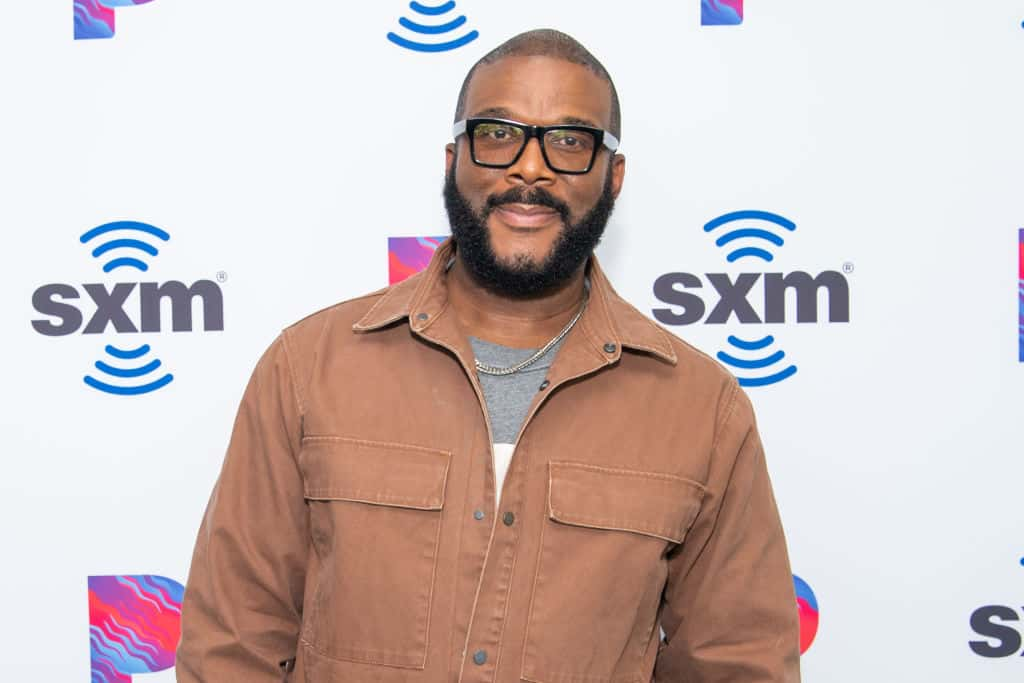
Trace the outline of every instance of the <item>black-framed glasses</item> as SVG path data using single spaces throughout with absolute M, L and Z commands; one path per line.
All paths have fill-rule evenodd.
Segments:
M 530 139 L 537 137 L 544 160 L 553 171 L 568 174 L 585 174 L 590 171 L 599 151 L 604 147 L 615 153 L 619 143 L 611 133 L 602 129 L 580 125 L 535 126 L 509 120 L 493 118 L 468 118 L 454 123 L 452 135 L 456 138 L 465 133 L 468 138 L 472 160 L 478 165 L 490 168 L 508 168 L 517 162 Z

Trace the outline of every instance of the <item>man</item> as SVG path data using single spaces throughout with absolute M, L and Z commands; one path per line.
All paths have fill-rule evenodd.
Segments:
M 798 614 L 784 541 L 750 404 L 732 377 L 707 357 L 667 333 L 617 296 L 592 255 L 624 181 L 625 159 L 615 152 L 621 122 L 616 92 L 604 67 L 574 39 L 553 30 L 518 35 L 486 56 L 469 72 L 459 97 L 444 194 L 454 239 L 442 244 L 426 271 L 388 289 L 323 310 L 286 329 L 259 362 L 241 405 L 225 463 L 200 531 L 185 597 L 177 669 L 179 682 L 425 682 L 569 683 L 798 681 Z

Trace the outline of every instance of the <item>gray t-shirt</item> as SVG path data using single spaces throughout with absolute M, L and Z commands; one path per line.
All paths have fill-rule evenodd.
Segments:
M 539 359 L 528 367 L 509 375 L 493 375 L 477 372 L 484 396 L 492 428 L 494 461 L 497 491 L 496 499 L 500 498 L 504 478 L 512 458 L 513 446 L 533 400 L 564 339 L 550 349 Z M 483 364 L 499 367 L 509 367 L 517 364 L 532 356 L 538 349 L 520 349 L 503 346 L 470 336 L 470 342 L 476 358 Z
M 492 428 L 492 435 L 496 443 L 514 443 L 529 407 L 547 373 L 560 346 L 564 342 L 564 338 L 534 363 L 519 371 L 508 375 L 493 375 L 477 372 L 487 406 Z M 536 354 L 537 349 L 522 349 L 507 347 L 470 336 L 470 342 L 476 359 L 485 364 L 498 367 L 511 367 Z

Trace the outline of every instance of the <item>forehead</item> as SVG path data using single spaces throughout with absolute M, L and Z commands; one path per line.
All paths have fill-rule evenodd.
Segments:
M 557 58 L 543 56 L 507 57 L 490 64 L 481 65 L 473 75 L 466 94 L 465 116 L 486 115 L 499 115 L 519 119 L 527 123 L 548 124 L 570 120 L 587 121 L 593 125 L 606 128 L 610 126 L 611 108 L 611 91 L 608 83 L 585 66 Z

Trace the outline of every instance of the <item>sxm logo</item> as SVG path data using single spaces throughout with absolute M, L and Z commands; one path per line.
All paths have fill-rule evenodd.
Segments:
M 787 292 L 795 292 L 795 319 L 797 323 L 817 323 L 819 319 L 819 290 L 825 290 L 828 300 L 828 322 L 833 323 L 849 323 L 849 284 L 842 272 L 827 270 L 814 275 L 805 271 L 777 272 L 706 273 L 704 279 L 689 272 L 669 272 L 658 277 L 653 284 L 654 297 L 670 307 L 652 309 L 653 316 L 664 325 L 690 325 L 703 320 L 704 324 L 721 325 L 729 323 L 734 316 L 739 325 L 783 324 L 791 321 L 793 311 L 789 310 Z M 757 262 L 770 263 L 775 260 L 774 250 L 785 245 L 785 234 L 796 231 L 795 223 L 779 215 L 764 211 L 744 210 L 725 214 L 705 223 L 704 232 L 715 238 L 715 245 L 725 250 L 727 264 Z M 795 375 L 798 367 L 787 361 L 773 334 L 743 332 L 727 335 L 725 350 L 717 352 L 718 359 L 735 370 L 741 386 L 754 387 L 775 384 Z M 717 293 L 718 299 L 709 313 L 704 299 L 695 291 L 704 287 L 705 279 Z M 760 312 L 751 301 L 751 292 L 759 283 L 763 289 L 763 307 Z M 843 270 L 852 271 L 852 264 L 846 264 Z
M 986 640 L 972 640 L 967 644 L 975 654 L 987 658 L 1005 658 L 1019 655 L 1024 656 L 1022 649 L 1024 645 L 1024 624 L 1017 625 L 1024 619 L 1024 606 L 1018 611 L 1016 606 L 993 604 L 980 607 L 971 614 L 969 622 L 972 631 Z M 1020 565 L 1024 567 L 1024 558 L 1020 558 Z
M 460 30 L 467 22 L 465 15 L 451 15 L 456 6 L 455 0 L 450 0 L 439 5 L 423 4 L 414 0 L 408 5 L 417 16 L 415 21 L 404 17 L 399 18 L 399 24 L 414 35 L 410 39 L 393 32 L 387 33 L 387 39 L 400 47 L 419 52 L 440 52 L 454 50 L 471 42 L 479 36 L 479 31 L 470 30 L 456 37 L 449 38 L 449 34 Z M 431 23 L 420 23 L 424 21 Z M 423 42 L 426 37 L 427 42 Z
M 701 25 L 740 25 L 743 21 L 743 0 L 701 0 Z
M 68 302 L 82 298 L 79 289 L 67 283 L 50 283 L 38 287 L 32 295 L 32 304 L 37 312 L 50 318 L 33 319 L 30 323 L 38 333 L 47 336 L 65 336 L 79 332 L 88 335 L 106 334 L 109 326 L 119 335 L 116 342 L 110 339 L 103 349 L 105 356 L 93 364 L 97 374 L 88 374 L 82 379 L 86 385 L 101 392 L 118 395 L 138 395 L 153 392 L 173 381 L 173 375 L 162 370 L 162 361 L 150 355 L 152 349 L 148 343 L 136 343 L 129 334 L 162 332 L 162 301 L 170 303 L 171 329 L 175 332 L 193 332 L 193 300 L 201 300 L 204 331 L 223 331 L 223 294 L 218 284 L 211 280 L 197 280 L 190 285 L 178 280 L 160 282 L 120 281 L 112 284 L 90 283 L 80 285 L 96 307 L 86 323 L 81 307 Z M 91 256 L 101 263 L 104 274 L 117 274 L 121 271 L 146 273 L 150 267 L 148 260 L 158 255 L 159 249 L 153 243 L 170 241 L 169 233 L 153 225 L 136 221 L 115 221 L 98 226 L 81 235 L 78 241 L 91 248 Z M 137 292 L 139 315 L 134 320 L 125 309 L 128 299 Z
M 115 34 L 115 8 L 145 4 L 153 0 L 73 0 L 74 24 L 74 36 L 75 40 L 84 39 L 106 39 L 113 38 Z
M 88 577 L 88 594 L 91 676 L 91 683 L 131 683 L 133 674 L 150 673 L 170 669 L 174 666 L 175 652 L 180 636 L 181 606 L 185 588 L 176 581 L 159 575 L 105 575 Z

